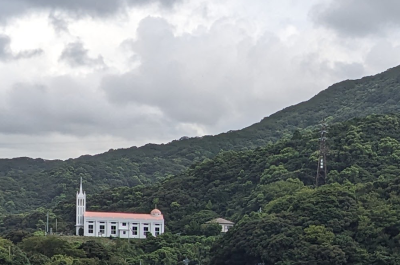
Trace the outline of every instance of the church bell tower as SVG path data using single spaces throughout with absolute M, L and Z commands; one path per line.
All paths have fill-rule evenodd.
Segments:
M 80 189 L 78 193 L 77 191 L 76 200 L 76 235 L 80 235 L 80 229 L 82 229 L 81 235 L 82 234 L 84 227 L 84 216 L 86 209 L 86 195 L 82 188 L 82 177 L 80 180 Z

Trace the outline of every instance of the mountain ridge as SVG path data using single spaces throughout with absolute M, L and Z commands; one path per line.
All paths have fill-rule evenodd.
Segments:
M 78 184 L 79 177 L 83 177 L 89 191 L 93 193 L 110 188 L 124 186 L 146 185 L 160 181 L 172 175 L 178 175 L 191 165 L 213 157 L 222 151 L 235 150 L 251 150 L 283 138 L 289 138 L 295 130 L 311 130 L 324 118 L 331 123 L 347 120 L 356 117 L 362 117 L 373 114 L 400 113 L 400 65 L 379 74 L 355 80 L 347 80 L 334 84 L 316 95 L 309 100 L 286 108 L 271 115 L 252 125 L 240 130 L 227 132 L 212 136 L 175 140 L 167 144 L 148 144 L 141 147 L 114 150 L 92 156 L 85 155 L 78 158 L 64 161 L 23 158 L 11 159 L 0 159 L 0 214 L 6 212 L 19 212 L 55 203 L 65 197 L 72 196 Z M 25 197 L 33 197 L 26 202 Z

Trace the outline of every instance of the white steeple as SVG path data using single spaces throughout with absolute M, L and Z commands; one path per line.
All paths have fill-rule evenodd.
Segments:
M 82 177 L 80 180 L 80 189 L 76 196 L 76 235 L 79 235 L 79 230 L 84 228 L 84 216 L 86 209 L 86 195 L 82 187 Z
M 80 194 L 83 193 L 82 184 L 82 176 L 80 179 L 80 191 L 79 192 Z

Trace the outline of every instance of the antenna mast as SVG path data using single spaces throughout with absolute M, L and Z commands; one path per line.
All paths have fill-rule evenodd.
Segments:
M 320 136 L 321 134 L 320 141 L 320 145 L 318 159 L 318 163 L 316 179 L 316 187 L 318 187 L 325 184 L 326 183 L 327 173 L 327 163 L 326 159 L 327 151 L 327 145 L 326 143 L 327 139 L 326 134 L 327 136 L 327 123 L 326 125 L 325 120 L 324 118 L 321 124 L 321 129 Z

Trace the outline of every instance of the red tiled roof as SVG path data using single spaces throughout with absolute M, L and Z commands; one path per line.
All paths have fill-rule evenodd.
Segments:
M 134 219 L 159 220 L 163 220 L 163 215 L 159 215 L 157 216 L 149 214 L 128 213 L 108 212 L 94 212 L 86 211 L 84 215 L 86 217 L 94 217 L 112 219 L 122 219 L 120 218 L 127 219 Z

